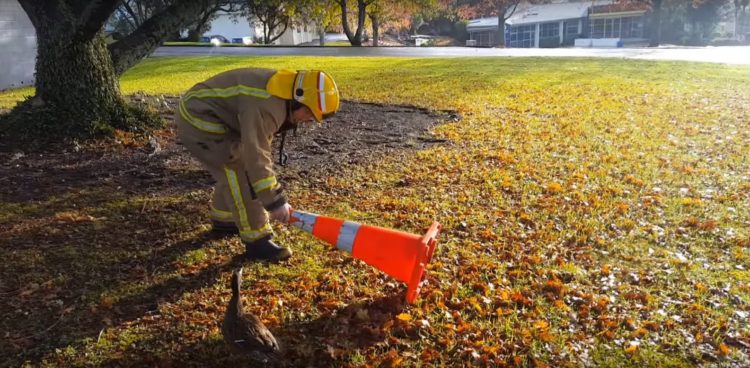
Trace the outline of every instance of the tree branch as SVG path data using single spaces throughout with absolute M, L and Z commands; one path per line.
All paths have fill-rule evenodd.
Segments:
M 513 16 L 513 15 L 517 9 L 518 5 L 519 5 L 520 1 L 516 1 L 512 6 L 512 10 L 510 11 L 510 15 L 509 13 L 506 18 L 505 13 L 507 13 L 507 8 L 506 10 L 504 14 L 503 13 L 504 20 L 508 20 L 509 18 Z
M 117 12 L 119 12 L 121 17 L 130 24 L 133 30 L 137 28 L 138 26 L 135 22 L 135 20 L 124 10 L 118 8 Z
M 78 31 L 77 36 L 86 40 L 93 38 L 102 28 L 107 20 L 116 9 L 118 7 L 120 0 L 102 0 L 98 1 L 90 1 L 87 6 L 85 6 L 80 14 L 81 23 L 82 25 Z
M 134 29 L 136 29 L 142 22 L 142 18 L 139 18 L 138 16 L 132 8 L 129 3 L 129 1 L 125 0 L 127 1 L 123 1 L 123 6 L 125 10 L 129 15 L 132 20 L 132 24 L 134 25 Z
M 19 0 L 19 3 L 29 18 L 36 29 L 43 27 L 47 20 L 59 13 L 59 3 L 56 2 L 52 4 L 48 2 L 43 2 L 36 0 Z
M 116 73 L 121 74 L 151 53 L 169 36 L 176 30 L 183 29 L 198 17 L 201 12 L 212 5 L 214 1 L 200 0 L 185 0 L 174 3 L 145 21 L 139 28 L 126 37 L 108 46 Z
M 270 44 L 282 36 L 286 31 L 288 27 L 289 23 L 288 21 L 284 23 L 284 27 L 282 31 L 278 33 L 277 34 L 275 37 L 269 39 L 268 44 Z M 270 31 L 269 34 L 270 36 Z

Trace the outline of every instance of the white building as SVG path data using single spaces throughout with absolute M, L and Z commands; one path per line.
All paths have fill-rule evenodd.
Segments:
M 631 41 L 643 39 L 643 31 L 646 11 L 643 7 L 633 6 L 626 8 L 610 0 L 595 0 L 591 1 L 577 1 L 542 4 L 520 4 L 506 21 L 504 32 L 505 46 L 524 48 L 554 47 L 578 45 L 583 40 L 589 40 L 587 46 L 614 46 L 621 45 L 623 40 Z M 493 47 L 498 28 L 498 17 L 491 17 L 471 20 L 466 27 L 470 37 L 466 45 Z
M 36 31 L 24 10 L 16 0 L 0 0 L 0 51 L 0 90 L 33 85 L 34 79 L 36 52 Z
M 213 38 L 217 38 L 222 41 L 247 44 L 260 43 L 263 36 L 263 24 L 256 19 L 248 19 L 243 17 L 227 13 L 220 13 L 211 23 L 208 31 L 204 33 L 202 41 L 208 42 Z M 290 25 L 287 29 L 278 39 L 273 42 L 274 45 L 297 45 L 315 40 L 318 36 L 318 29 L 314 24 L 310 24 Z

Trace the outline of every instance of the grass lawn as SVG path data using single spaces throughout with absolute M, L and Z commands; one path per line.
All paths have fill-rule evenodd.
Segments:
M 439 249 L 430 267 L 429 281 L 416 305 L 376 326 L 382 338 L 371 344 L 352 343 L 361 331 L 346 325 L 314 332 L 305 346 L 287 346 L 295 357 L 336 366 L 502 366 L 625 366 L 750 365 L 750 68 L 673 62 L 535 58 L 454 58 L 188 57 L 148 59 L 122 76 L 123 93 L 178 94 L 217 72 L 239 67 L 320 68 L 333 74 L 345 99 L 456 110 L 464 119 L 438 127 L 434 133 L 452 143 L 363 166 L 353 166 L 317 185 L 290 185 L 291 204 L 304 210 L 420 233 L 435 219 L 443 223 Z M 234 362 L 225 352 L 217 326 L 228 298 L 228 270 L 218 266 L 243 249 L 236 240 L 212 241 L 208 247 L 184 246 L 206 229 L 205 206 L 210 189 L 189 187 L 135 198 L 95 188 L 77 188 L 39 202 L 5 199 L 0 205 L 0 229 L 9 232 L 0 243 L 4 253 L 0 279 L 15 280 L 19 293 L 3 308 L 4 320 L 37 318 L 24 331 L 3 329 L 16 355 L 0 353 L 11 362 L 63 366 L 104 364 L 221 366 Z M 247 266 L 244 294 L 248 307 L 281 336 L 293 326 L 314 325 L 350 303 L 384 299 L 400 287 L 377 271 L 327 248 L 305 234 L 276 226 L 279 242 L 293 246 L 296 257 L 287 265 Z M 103 310 L 115 315 L 135 302 L 154 303 L 152 311 L 118 322 L 102 318 L 93 333 L 66 333 Z M 107 224 L 90 244 L 81 244 L 65 220 L 72 217 L 87 223 L 85 232 Z M 156 290 L 197 277 L 202 284 L 170 297 L 159 296 Z M 129 260 L 166 255 L 171 254 L 158 269 L 139 269 Z M 23 304 L 49 303 L 50 316 L 24 316 Z M 140 231 L 163 233 L 163 241 L 143 246 Z M 0 94 L 0 102 L 7 107 L 31 89 Z M 51 236 L 56 244 L 40 247 L 14 245 Z M 116 282 L 105 282 L 96 275 L 118 273 Z M 75 298 L 47 296 L 75 289 Z M 140 214 L 158 210 L 159 223 Z M 83 195 L 94 207 L 75 205 Z M 357 319 L 372 318 L 356 309 Z M 0 292 L 12 290 L 9 280 Z

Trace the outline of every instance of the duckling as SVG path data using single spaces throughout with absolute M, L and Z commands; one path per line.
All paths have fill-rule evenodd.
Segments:
M 240 289 L 242 278 L 242 268 L 233 272 L 231 282 L 232 296 L 222 324 L 222 332 L 225 342 L 233 348 L 236 352 L 243 353 L 279 353 L 279 346 L 275 338 L 258 317 L 250 313 L 244 312 L 240 293 Z

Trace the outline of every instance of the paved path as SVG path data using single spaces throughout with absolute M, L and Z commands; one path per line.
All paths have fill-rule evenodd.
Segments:
M 307 56 L 361 56 L 434 57 L 594 57 L 636 59 L 690 61 L 750 65 L 750 46 L 732 47 L 671 47 L 649 48 L 619 48 L 599 49 L 577 48 L 535 49 L 508 49 L 449 47 L 436 47 L 432 48 L 422 47 L 175 47 L 159 47 L 152 56 L 184 56 L 231 55 L 276 56 L 288 55 Z

